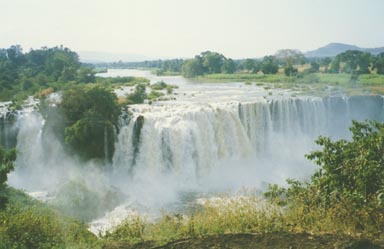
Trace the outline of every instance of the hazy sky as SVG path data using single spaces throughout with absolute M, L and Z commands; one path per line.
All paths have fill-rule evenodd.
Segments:
M 62 44 L 76 51 L 102 51 L 141 54 L 151 57 L 190 57 L 205 50 L 218 51 L 231 58 L 258 57 L 276 52 L 279 48 L 296 48 L 304 51 L 314 49 L 331 42 L 341 42 L 366 47 L 384 46 L 384 0 L 0 0 L 0 47 L 8 47 L 14 44 L 21 44 L 25 51 L 32 47 L 53 46 Z

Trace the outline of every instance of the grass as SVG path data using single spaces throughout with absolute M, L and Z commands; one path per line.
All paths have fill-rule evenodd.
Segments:
M 201 207 L 196 207 L 190 216 L 175 214 L 164 214 L 158 221 L 148 222 L 145 217 L 137 217 L 127 220 L 103 237 L 103 241 L 117 241 L 135 243 L 151 242 L 157 245 L 161 245 L 184 238 L 203 238 L 209 236 L 232 234 L 250 234 L 291 233 L 296 234 L 307 233 L 315 235 L 332 234 L 337 237 L 350 236 L 354 238 L 383 239 L 381 234 L 384 228 L 376 225 L 384 224 L 382 212 L 373 217 L 366 208 L 359 211 L 352 211 L 354 207 L 346 208 L 347 202 L 342 202 L 329 208 L 309 206 L 301 196 L 297 196 L 293 202 L 283 204 L 275 199 L 269 200 L 263 199 L 253 194 L 247 194 L 236 197 L 227 197 L 208 199 L 201 203 Z M 371 223 L 371 218 L 376 219 L 375 223 Z
M 308 195 L 297 195 L 292 199 L 282 199 L 275 197 L 264 198 L 253 192 L 243 192 L 234 196 L 224 195 L 213 198 L 200 199 L 199 204 L 190 207 L 189 215 L 169 213 L 163 213 L 162 217 L 152 222 L 143 216 L 131 217 L 118 226 L 98 239 L 86 229 L 86 225 L 82 223 L 62 215 L 57 211 L 46 205 L 27 197 L 23 192 L 8 188 L 9 202 L 8 207 L 0 211 L 0 248 L 107 248 L 111 245 L 144 245 L 152 247 L 183 239 L 198 241 L 202 238 L 212 238 L 232 234 L 270 234 L 278 237 L 285 234 L 310 234 L 314 236 L 321 236 L 325 234 L 331 234 L 333 239 L 349 237 L 356 239 L 363 239 L 371 241 L 384 241 L 384 218 L 382 210 L 373 210 L 369 207 L 357 209 L 346 200 L 339 201 L 334 205 L 325 208 L 316 204 L 316 193 L 312 192 Z

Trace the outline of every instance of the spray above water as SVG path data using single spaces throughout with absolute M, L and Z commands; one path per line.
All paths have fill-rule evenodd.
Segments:
M 362 120 L 366 118 L 380 120 L 384 117 L 384 104 L 382 96 L 330 97 L 291 97 L 289 92 L 277 90 L 275 96 L 265 98 L 266 92 L 256 87 L 250 88 L 229 84 L 215 85 L 205 92 L 206 84 L 195 85 L 182 82 L 178 90 L 181 97 L 177 101 L 162 102 L 152 105 L 137 105 L 130 107 L 132 114 L 128 121 L 122 122 L 117 139 L 111 165 L 107 162 L 93 161 L 85 163 L 69 153 L 54 133 L 54 129 L 46 129 L 46 120 L 37 112 L 29 112 L 18 116 L 15 125 L 18 129 L 16 170 L 9 177 L 10 184 L 28 191 L 45 191 L 49 193 L 45 198 L 54 203 L 60 208 L 71 215 L 87 221 L 96 220 L 91 223 L 93 231 L 108 229 L 129 214 L 145 213 L 150 214 L 160 213 L 160 209 L 179 211 L 199 193 L 214 194 L 220 192 L 235 192 L 244 187 L 262 190 L 270 183 L 284 185 L 287 178 L 306 179 L 316 167 L 305 159 L 303 155 L 315 149 L 314 140 L 320 135 L 348 138 L 348 129 L 352 119 Z M 73 205 L 73 199 L 80 200 L 78 205 Z M 110 170 L 105 169 L 107 163 Z

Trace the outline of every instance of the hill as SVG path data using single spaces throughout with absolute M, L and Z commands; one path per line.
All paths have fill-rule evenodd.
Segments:
M 363 48 L 353 45 L 346 44 L 340 43 L 331 43 L 327 45 L 311 51 L 306 52 L 304 55 L 307 57 L 333 57 L 348 50 L 355 50 L 367 52 L 371 53 L 376 55 L 377 54 L 384 52 L 384 47 L 376 48 Z

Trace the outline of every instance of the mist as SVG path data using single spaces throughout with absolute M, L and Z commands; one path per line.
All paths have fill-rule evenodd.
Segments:
M 197 101 L 186 94 L 185 99 L 154 105 L 141 105 L 132 107 L 129 121 L 122 122 L 117 138 L 112 162 L 107 166 L 103 160 L 84 161 L 67 149 L 65 144 L 55 132 L 55 124 L 52 120 L 60 120 L 60 113 L 54 111 L 50 119 L 46 119 L 37 111 L 21 113 L 12 128 L 18 130 L 16 148 L 18 152 L 15 171 L 10 174 L 9 183 L 14 187 L 24 189 L 34 197 L 50 203 L 69 215 L 90 223 L 92 232 L 104 232 L 131 215 L 144 215 L 155 218 L 161 216 L 161 210 L 172 212 L 185 212 L 188 206 L 193 204 L 200 195 L 214 196 L 220 193 L 236 194 L 241 189 L 252 189 L 260 192 L 266 190 L 269 184 L 278 184 L 285 187 L 287 179 L 307 180 L 317 167 L 305 158 L 305 154 L 317 148 L 314 141 L 319 135 L 326 135 L 334 138 L 349 138 L 348 128 L 352 120 L 383 119 L 384 103 L 382 96 L 328 97 L 291 97 L 288 93 L 284 96 L 277 94 L 268 98 L 256 98 L 252 102 L 253 94 L 261 95 L 259 88 L 253 93 L 236 85 L 231 87 L 224 85 L 225 91 L 219 87 L 215 94 L 221 96 L 216 102 L 199 95 Z M 242 100 L 228 102 L 226 98 L 231 98 L 239 89 L 243 91 Z M 196 92 L 196 88 L 187 85 L 187 91 Z

